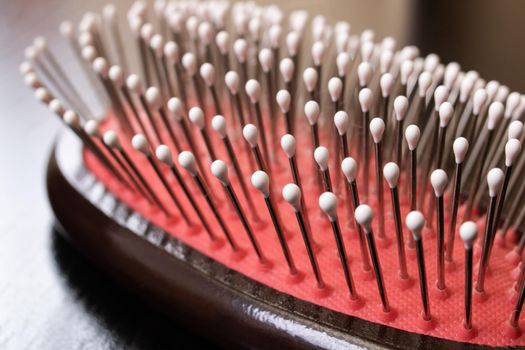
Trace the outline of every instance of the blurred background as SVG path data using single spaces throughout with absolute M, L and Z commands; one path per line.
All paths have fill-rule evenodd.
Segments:
M 83 1 L 79 0 L 0 0 L 0 208 L 0 349 L 150 349 L 184 345 L 196 348 L 209 348 L 213 346 L 198 335 L 189 333 L 128 294 L 92 266 L 54 232 L 52 214 L 47 202 L 45 190 L 45 173 L 47 158 L 60 126 L 58 121 L 34 99 L 31 92 L 24 85 L 18 71 L 25 47 L 38 35 L 46 35 L 54 52 L 66 52 L 63 67 L 74 75 L 78 66 L 69 64 L 70 50 L 58 34 L 58 24 L 65 19 L 77 21 L 85 11 L 100 11 L 105 2 L 100 0 Z M 397 39 L 399 45 L 414 44 L 419 46 L 423 54 L 436 52 L 444 62 L 458 61 L 464 70 L 476 69 L 487 80 L 496 79 L 514 90 L 525 91 L 525 41 L 521 36 L 525 31 L 525 2 L 521 0 L 496 1 L 492 0 L 433 1 L 399 0 L 300 0 L 276 1 L 260 0 L 261 4 L 277 3 L 285 10 L 305 8 L 313 15 L 322 13 L 331 21 L 344 20 L 352 23 L 352 33 L 373 28 L 378 40 L 389 34 Z M 122 13 L 130 6 L 130 1 L 115 1 Z

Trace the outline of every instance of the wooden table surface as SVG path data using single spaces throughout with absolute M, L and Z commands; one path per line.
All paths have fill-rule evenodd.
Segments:
M 54 232 L 52 212 L 47 202 L 45 190 L 45 173 L 47 158 L 60 126 L 54 117 L 33 98 L 32 94 L 24 85 L 17 68 L 23 57 L 23 50 L 36 35 L 44 35 L 49 38 L 52 48 L 59 52 L 66 49 L 58 34 L 58 23 L 64 19 L 78 20 L 85 10 L 101 10 L 102 1 L 60 0 L 0 0 L 0 349 L 134 349 L 175 348 L 181 345 L 194 348 L 213 348 L 201 336 L 188 333 L 116 285 L 92 265 Z M 437 40 L 447 33 L 448 23 L 440 24 L 427 6 L 416 6 L 408 11 L 409 0 L 385 1 L 372 5 L 368 2 L 339 0 L 324 9 L 332 18 L 353 20 L 358 31 L 367 25 L 376 29 L 380 37 L 393 32 L 402 44 L 413 38 L 428 48 L 434 41 L 441 49 L 437 52 L 450 59 L 461 60 L 461 50 L 455 45 L 456 51 L 450 52 Z M 477 48 L 476 33 L 471 30 L 484 21 L 482 17 L 466 16 L 471 26 L 458 40 L 473 44 L 465 56 L 472 68 L 493 72 L 498 61 L 508 62 L 486 48 L 493 61 L 489 65 L 483 65 L 486 59 L 480 61 L 480 67 L 472 66 L 471 52 Z M 500 44 L 496 48 L 506 48 L 510 66 L 501 68 L 501 76 L 523 76 L 523 64 L 514 62 L 524 57 L 523 40 L 519 40 L 512 49 Z M 516 11 L 517 1 L 509 1 L 503 11 L 517 13 L 514 17 L 507 17 L 505 30 L 522 34 L 524 24 L 516 19 L 520 11 Z M 434 20 L 432 30 L 420 30 L 417 35 L 409 35 L 414 24 L 424 27 L 424 16 Z M 313 8 L 319 1 L 285 1 L 286 8 L 297 8 L 299 4 Z M 516 78 L 511 84 L 517 88 L 525 86 L 524 80 Z M 422 13 L 417 21 L 411 20 L 414 10 Z M 456 15 L 468 13 L 463 7 L 456 9 Z M 69 60 L 64 60 L 64 66 L 71 69 Z M 346 7 L 354 9 L 341 13 L 341 9 Z M 119 6 L 129 1 L 118 1 Z

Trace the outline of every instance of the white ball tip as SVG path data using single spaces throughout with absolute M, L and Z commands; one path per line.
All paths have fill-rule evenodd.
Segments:
M 391 74 L 390 73 L 386 73 L 382 75 L 380 80 L 380 84 L 382 95 L 384 98 L 389 97 L 391 93 L 394 86 L 394 80 Z
M 189 112 L 188 114 L 190 121 L 194 124 L 200 129 L 202 130 L 205 126 L 205 122 L 204 113 L 200 107 L 192 107 Z
M 408 145 L 408 149 L 412 151 L 416 149 L 421 135 L 419 127 L 416 125 L 412 124 L 407 127 L 405 131 L 405 137 Z
M 490 197 L 494 197 L 498 195 L 501 188 L 503 184 L 504 176 L 504 174 L 502 170 L 498 168 L 493 168 L 488 172 L 487 177 L 487 182 L 489 189 L 489 195 Z
M 304 109 L 305 115 L 310 125 L 315 125 L 317 122 L 319 118 L 320 113 L 320 109 L 319 105 L 316 101 L 310 100 L 305 103 Z
M 344 159 L 343 160 L 341 164 L 341 169 L 343 173 L 347 179 L 348 182 L 352 182 L 356 180 L 355 179 L 357 172 L 357 163 L 353 158 L 349 157 L 348 157 Z
M 469 248 L 472 247 L 473 243 L 476 238 L 478 234 L 478 229 L 477 225 L 473 222 L 472 221 L 468 221 L 463 223 L 460 227 L 459 232 L 461 239 L 464 241 L 465 247 Z
M 216 177 L 223 185 L 225 185 L 229 184 L 228 170 L 227 166 L 225 162 L 221 160 L 216 160 L 211 164 L 210 168 L 212 175 Z
M 134 149 L 144 154 L 144 155 L 148 155 L 149 153 L 149 147 L 148 142 L 145 136 L 141 134 L 136 134 L 132 139 L 132 145 Z
M 100 131 L 98 122 L 94 120 L 89 120 L 85 123 L 84 128 L 85 132 L 90 136 L 98 136 L 100 135 Z
M 415 239 L 417 240 L 421 238 L 422 231 L 424 227 L 425 223 L 425 219 L 423 214 L 419 211 L 412 211 L 406 216 L 406 220 L 405 220 L 407 228 L 409 229 Z
M 162 162 L 168 165 L 173 165 L 172 153 L 171 152 L 168 146 L 164 145 L 159 145 L 156 149 L 155 153 L 157 158 Z
M 448 179 L 447 175 L 445 171 L 441 169 L 437 169 L 432 172 L 431 177 L 431 183 L 435 193 L 436 197 L 442 197 L 448 183 Z
M 397 96 L 394 101 L 394 108 L 395 116 L 397 121 L 403 121 L 406 116 L 408 109 L 409 105 L 408 100 L 405 96 Z
M 206 85 L 207 86 L 209 87 L 214 85 L 215 77 L 215 70 L 214 66 L 210 63 L 206 62 L 201 65 L 200 70 L 200 74 Z
M 364 227 L 366 233 L 370 233 L 371 231 L 371 225 L 373 218 L 373 211 L 371 207 L 365 204 L 360 204 L 356 209 L 354 215 L 357 222 Z
M 223 116 L 219 115 L 217 115 L 212 119 L 211 123 L 212 129 L 219 134 L 221 138 L 225 138 L 227 135 L 227 125 L 226 120 Z
M 152 86 L 147 89 L 145 93 L 145 98 L 148 104 L 154 109 L 158 109 L 160 108 L 162 104 L 161 100 L 161 96 L 158 88 Z
M 368 112 L 370 109 L 372 105 L 373 101 L 373 95 L 371 90 L 367 88 L 364 88 L 360 90 L 358 97 L 360 104 L 362 112 Z
M 317 163 L 319 167 L 322 171 L 326 171 L 328 169 L 329 153 L 327 148 L 323 146 L 320 146 L 315 149 L 314 154 L 314 158 Z
M 266 172 L 259 170 L 253 173 L 251 177 L 251 182 L 254 188 L 258 190 L 262 193 L 264 197 L 268 198 L 270 194 L 270 190 L 269 189 L 270 185 L 270 181 L 269 177 Z
M 517 139 L 512 139 L 508 140 L 505 146 L 505 165 L 508 167 L 512 166 L 516 160 L 516 159 L 518 155 L 521 150 L 521 142 Z
M 296 148 L 296 141 L 294 136 L 289 134 L 286 134 L 281 137 L 281 146 L 283 150 L 286 154 L 288 158 L 294 157 L 295 156 Z
M 278 104 L 280 108 L 282 113 L 286 113 L 290 110 L 291 97 L 290 93 L 286 90 L 281 90 L 277 92 L 276 98 L 277 104 Z
M 447 101 L 441 104 L 438 111 L 440 122 L 440 127 L 446 127 L 449 123 L 454 113 L 454 109 L 451 103 Z
M 350 123 L 349 117 L 347 113 L 343 111 L 339 111 L 335 113 L 334 118 L 334 123 L 338 131 L 339 135 L 343 135 L 347 133 Z
M 455 161 L 457 164 L 461 164 L 464 160 L 468 151 L 469 147 L 469 143 L 467 139 L 463 137 L 459 137 L 454 141 L 453 146 L 453 150 L 455 157 Z
M 232 94 L 237 94 L 239 89 L 239 75 L 234 71 L 230 71 L 225 74 L 225 83 Z
M 385 129 L 385 124 L 384 122 L 381 118 L 377 117 L 371 120 L 369 127 L 374 143 L 379 143 L 383 140 L 382 139 Z
M 400 170 L 398 165 L 397 164 L 393 162 L 388 162 L 383 168 L 383 175 L 388 184 L 390 188 L 394 188 L 397 186 L 400 174 Z
M 499 122 L 503 116 L 504 112 L 504 107 L 502 103 L 497 101 L 492 103 L 489 107 L 488 114 L 488 119 L 487 126 L 489 130 L 493 130 Z
M 337 197 L 331 192 L 325 192 L 319 196 L 319 206 L 322 211 L 328 216 L 331 221 L 335 220 L 337 216 Z
M 245 125 L 242 131 L 243 132 L 243 136 L 245 139 L 250 145 L 250 147 L 254 148 L 257 147 L 258 141 L 258 130 L 256 126 L 252 124 L 249 124 Z
M 197 170 L 196 161 L 194 156 L 192 152 L 186 151 L 184 151 L 179 154 L 178 158 L 178 162 L 183 168 L 189 172 L 194 176 L 197 174 Z
M 255 79 L 251 79 L 246 82 L 245 86 L 245 90 L 252 103 L 257 103 L 261 97 L 262 91 L 260 83 L 256 80 Z
M 103 136 L 103 140 L 106 145 L 112 148 L 120 148 L 120 144 L 117 133 L 112 130 L 109 130 L 105 132 Z
M 294 209 L 295 211 L 299 211 L 300 209 L 301 197 L 301 193 L 300 188 L 295 184 L 292 183 L 285 185 L 282 190 L 282 195 L 285 201 L 289 203 Z
M 339 100 L 341 96 L 343 89 L 343 84 L 340 78 L 336 77 L 332 77 L 328 82 L 328 89 L 332 102 L 335 102 Z

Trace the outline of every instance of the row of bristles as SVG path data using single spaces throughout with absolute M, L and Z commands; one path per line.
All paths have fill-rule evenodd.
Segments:
M 126 77 L 127 64 L 115 21 L 114 7 L 106 8 L 104 12 L 116 50 L 115 60 L 123 67 L 108 64 L 108 51 L 96 15 L 85 16 L 81 24 L 79 42 L 75 41 L 71 24 L 62 24 L 61 31 L 70 41 L 76 53 L 93 67 L 101 91 L 108 96 L 122 132 L 133 137 L 132 146 L 145 155 L 178 210 L 190 226 L 195 225 L 174 193 L 157 161 L 167 164 L 212 240 L 218 239 L 194 201 L 172 158 L 170 148 L 162 143 L 167 139 L 179 153 L 179 165 L 189 171 L 202 193 L 233 250 L 240 250 L 217 207 L 201 157 L 189 126 L 187 119 L 197 127 L 211 161 L 211 172 L 222 183 L 261 263 L 267 263 L 229 178 L 226 163 L 217 159 L 208 129 L 206 115 L 217 114 L 210 122 L 223 143 L 251 212 L 258 218 L 230 138 L 237 124 L 241 125 L 251 169 L 258 169 L 251 177 L 252 185 L 262 192 L 291 275 L 298 274 L 282 230 L 278 211 L 271 194 L 272 156 L 278 133 L 276 104 L 283 114 L 286 133 L 281 139 L 281 145 L 288 158 L 294 183 L 283 187 L 283 198 L 293 206 L 319 289 L 326 288 L 316 260 L 296 157 L 296 107 L 299 97 L 296 75 L 307 17 L 303 11 L 291 15 L 291 30 L 286 39 L 288 55 L 279 62 L 280 79 L 274 64 L 279 58 L 282 27 L 273 7 L 250 18 L 242 5 L 235 6 L 233 20 L 239 37 L 231 46 L 222 15 L 223 2 L 206 2 L 201 5 L 182 4 L 165 12 L 174 16 L 160 17 L 160 31 L 168 22 L 174 40 L 166 42 L 145 19 L 145 8 L 137 2 L 127 16 L 136 38 L 144 78 L 151 87 L 144 91 L 139 76 L 132 74 Z M 369 31 L 356 41 L 345 24 L 338 24 L 335 31 L 337 77 L 328 80 L 328 93 L 334 115 L 334 123 L 327 123 L 326 136 L 333 141 L 334 152 L 333 163 L 339 165 L 346 180 L 344 187 L 348 212 L 356 218 L 364 269 L 374 270 L 384 313 L 391 312 L 372 233 L 372 209 L 366 205 L 359 205 L 356 161 L 349 156 L 350 148 L 361 153 L 361 192 L 369 200 L 369 165 L 375 164 L 378 207 L 377 240 L 386 243 L 382 177 L 386 179 L 391 191 L 398 249 L 400 279 L 408 278 L 404 248 L 398 189 L 401 168 L 405 167 L 411 212 L 405 221 L 410 231 L 408 247 L 417 251 L 424 321 L 431 322 L 421 237 L 425 217 L 415 208 L 422 208 L 429 178 L 437 200 L 429 202 L 428 223 L 436 216 L 438 261 L 437 288 L 446 294 L 445 261 L 451 262 L 459 203 L 464 191 L 463 165 L 470 141 L 479 157 L 470 157 L 470 189 L 464 218 L 471 219 L 473 207 L 486 192 L 478 189 L 483 173 L 505 156 L 505 172 L 495 167 L 487 173 L 489 201 L 479 269 L 475 291 L 482 295 L 491 251 L 502 215 L 507 189 L 519 189 L 504 220 L 503 237 L 511 223 L 522 223 L 524 215 L 518 202 L 524 186 L 508 181 L 519 152 L 524 125 L 518 120 L 525 106 L 519 95 L 491 81 L 484 88 L 476 73 L 470 71 L 461 79 L 458 64 L 449 64 L 445 70 L 435 55 L 429 55 L 417 70 L 417 49 L 409 47 L 395 54 L 393 40 L 385 40 L 378 50 Z M 102 135 L 88 108 L 41 37 L 26 52 L 27 61 L 22 67 L 26 82 L 35 89 L 37 98 L 47 104 L 77 133 L 84 143 L 114 175 L 168 215 L 173 215 L 154 192 L 115 132 L 107 131 Z M 304 104 L 304 113 L 310 125 L 314 159 L 318 168 L 319 205 L 331 222 L 350 296 L 354 302 L 359 299 L 348 263 L 336 213 L 339 176 L 334 187 L 330 178 L 328 148 L 321 146 L 320 128 L 323 102 L 322 72 L 330 74 L 326 58 L 329 45 L 329 26 L 317 16 L 312 22 L 312 67 L 306 68 L 303 77 L 309 101 Z M 466 247 L 466 295 L 464 329 L 473 329 L 471 318 L 472 243 L 478 226 L 466 221 L 459 230 Z M 445 243 L 444 194 L 448 184 L 448 139 L 460 135 L 452 144 L 455 163 L 450 226 Z M 523 263 L 515 289 L 520 294 L 509 324 L 516 330 L 525 295 Z M 87 120 L 82 128 L 79 116 L 56 99 L 44 85 L 39 76 L 55 89 L 65 102 Z M 222 95 L 224 87 L 228 94 L 233 128 L 227 131 Z M 214 17 L 204 21 L 198 6 L 208 6 Z M 177 124 L 191 152 L 185 151 L 174 128 Z M 224 85 L 214 78 L 221 66 L 225 67 Z M 186 89 L 191 89 L 198 106 L 187 110 L 191 103 Z M 497 144 L 508 130 L 509 139 L 503 150 Z M 230 48 L 236 59 L 238 73 L 230 67 Z M 251 49 L 258 51 L 258 63 L 250 62 Z M 404 130 L 407 145 L 403 146 L 403 126 L 406 120 L 414 122 Z M 349 114 L 361 116 L 352 129 Z M 207 112 L 206 99 L 210 99 L 215 113 Z M 265 90 L 256 79 L 247 79 L 251 75 L 264 80 Z M 273 143 L 265 134 L 269 123 Z M 383 156 L 395 160 L 382 166 Z M 193 51 L 180 56 L 184 46 Z M 375 113 L 382 116 L 369 121 L 369 115 Z M 370 161 L 371 143 L 376 161 Z M 154 157 L 149 145 L 158 145 Z M 519 256 L 524 245 L 521 241 L 516 251 Z M 268 110 L 269 120 L 263 117 L 262 109 Z M 285 88 L 275 93 L 279 81 Z M 253 113 L 244 113 L 247 105 L 251 106 Z M 423 185 L 418 186 L 418 168 Z M 386 129 L 393 129 L 393 135 L 384 134 Z M 263 48 L 265 37 L 271 47 Z M 345 93 L 350 96 L 350 103 L 345 103 Z M 500 101 L 507 99 L 506 109 Z M 278 22 L 268 23 L 267 17 Z M 426 126 L 421 134 L 419 125 Z

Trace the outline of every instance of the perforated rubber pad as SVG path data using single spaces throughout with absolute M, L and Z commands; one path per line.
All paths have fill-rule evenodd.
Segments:
M 263 252 L 271 262 L 271 268 L 261 266 L 251 246 L 246 234 L 221 185 L 208 171 L 206 177 L 215 196 L 220 213 L 246 255 L 232 254 L 232 250 L 192 178 L 184 169 L 177 165 L 200 209 L 206 216 L 214 232 L 221 240 L 221 245 L 213 244 L 201 225 L 191 228 L 184 222 L 144 156 L 135 151 L 121 138 L 123 145 L 149 181 L 155 191 L 174 215 L 171 219 L 119 183 L 93 155 L 85 150 L 84 155 L 87 166 L 120 200 L 168 233 L 204 254 L 228 267 L 281 292 L 318 305 L 363 319 L 403 330 L 451 340 L 496 346 L 525 345 L 525 336 L 514 338 L 508 336 L 508 321 L 515 302 L 515 296 L 511 291 L 516 279 L 515 266 L 504 257 L 512 249 L 494 245 L 490 262 L 490 272 L 486 281 L 487 300 L 473 297 L 473 324 L 478 333 L 473 337 L 463 331 L 464 299 L 464 251 L 462 242 L 457 234 L 454 252 L 454 267 L 447 264 L 446 283 L 449 296 L 443 300 L 436 292 L 436 234 L 431 230 L 425 230 L 423 237 L 430 303 L 433 325 L 422 322 L 422 310 L 415 251 L 407 248 L 408 268 L 412 283 L 408 286 L 399 283 L 398 260 L 389 189 L 385 184 L 386 234 L 391 243 L 386 247 L 377 237 L 377 218 L 374 219 L 378 252 L 390 303 L 394 311 L 392 315 L 385 315 L 382 311 L 376 283 L 372 273 L 363 273 L 358 238 L 353 221 L 348 218 L 342 180 L 336 181 L 336 169 L 331 165 L 332 181 L 339 184 L 335 192 L 339 194 L 338 214 L 356 288 L 362 301 L 361 305 L 350 301 L 330 224 L 325 215 L 321 215 L 318 205 L 318 188 L 312 160 L 309 130 L 305 127 L 297 137 L 299 169 L 303 184 L 303 192 L 309 212 L 313 237 L 319 246 L 316 253 L 323 277 L 329 289 L 329 293 L 318 291 L 293 209 L 282 200 L 281 188 L 292 181 L 287 159 L 280 148 L 275 150 L 271 178 L 272 194 L 287 232 L 290 251 L 303 278 L 298 280 L 291 277 L 261 193 L 255 190 L 249 182 L 249 162 L 240 137 L 232 138 L 236 153 L 245 174 L 249 190 L 263 223 L 255 223 L 234 173 L 230 166 L 230 178 Z M 169 183 L 191 218 L 198 223 L 198 218 L 167 167 L 159 162 Z M 212 141 L 219 158 L 230 162 L 220 139 L 210 130 Z M 366 203 L 377 209 L 373 161 L 370 170 L 370 198 Z M 408 211 L 408 193 L 403 183 L 400 187 L 401 207 L 403 220 Z M 209 167 L 210 161 L 199 134 L 195 132 L 196 143 L 201 146 L 198 157 Z M 480 245 L 476 244 L 474 263 L 474 279 L 477 273 Z M 447 229 L 450 200 L 447 196 L 445 203 Z M 480 233 L 484 230 L 484 221 L 479 219 Z M 405 243 L 409 233 L 403 225 Z M 361 194 L 363 181 L 358 177 Z M 458 219 L 458 228 L 461 221 L 461 210 Z M 351 153 L 358 161 L 360 155 Z M 331 151 L 330 143 L 324 143 Z

